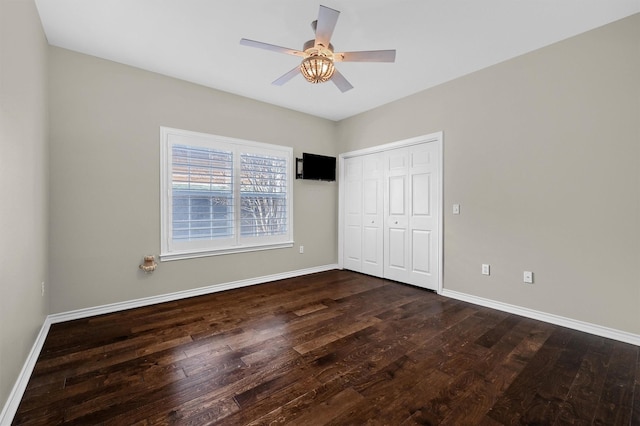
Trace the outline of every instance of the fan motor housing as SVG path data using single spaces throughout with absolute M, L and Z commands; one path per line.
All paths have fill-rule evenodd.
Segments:
M 327 57 L 333 59 L 334 46 L 330 43 L 328 48 L 320 44 L 317 47 L 315 44 L 315 40 L 309 40 L 303 44 L 303 50 L 307 56 L 316 56 L 318 55 Z

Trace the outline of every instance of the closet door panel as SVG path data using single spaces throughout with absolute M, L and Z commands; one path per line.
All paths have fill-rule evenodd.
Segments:
M 388 244 L 388 266 L 391 274 L 388 278 L 392 278 L 396 276 L 402 276 L 396 274 L 404 274 L 407 270 L 407 259 L 405 247 L 406 245 L 406 230 L 399 228 L 391 228 L 389 231 L 387 240 Z
M 345 229 L 344 266 L 345 268 L 359 272 L 361 271 L 361 259 L 362 261 L 361 245 L 354 243 L 362 240 L 362 233 L 359 227 L 352 226 Z
M 389 189 L 388 193 L 389 201 L 389 215 L 394 217 L 399 216 L 401 217 L 405 215 L 405 200 L 406 176 L 390 176 L 388 179 Z
M 431 231 L 413 230 L 412 233 L 411 249 L 412 261 L 412 268 L 411 272 L 414 274 L 429 274 L 431 271 L 430 267 L 431 261 L 430 251 L 431 243 Z
M 431 259 L 430 258 L 431 232 L 429 225 L 431 213 L 431 208 L 430 189 L 432 185 L 430 173 L 416 172 L 414 168 L 411 178 L 411 203 L 410 207 L 411 215 L 411 247 L 412 267 L 410 272 L 412 281 L 417 285 L 424 286 L 428 285 L 428 280 L 427 276 L 430 272 Z
M 379 229 L 369 227 L 365 227 L 363 235 L 363 271 L 373 275 L 377 275 L 381 276 L 381 274 L 376 273 L 379 265 L 380 269 L 382 269 L 382 263 L 379 254 L 383 251 L 380 243 L 381 237 Z
M 414 217 L 418 218 L 423 217 L 427 217 L 431 215 L 431 201 L 427 190 L 431 187 L 431 173 L 412 174 L 411 208 Z
M 411 267 L 409 254 L 408 211 L 409 184 L 408 179 L 408 151 L 405 147 L 386 152 L 385 189 L 385 231 L 384 252 L 384 277 L 403 282 L 407 282 Z
M 438 179 L 437 148 L 435 144 L 421 144 L 409 148 L 409 167 L 408 174 L 410 181 L 409 223 L 408 227 L 411 234 L 411 266 L 407 282 L 412 284 L 431 289 L 437 289 L 438 279 L 437 245 L 438 217 L 436 209 L 439 204 L 438 199 Z
M 345 197 L 344 201 L 345 205 L 344 213 L 345 217 L 344 234 L 344 246 L 343 265 L 345 268 L 359 272 L 362 272 L 362 203 L 363 196 L 362 191 L 362 158 L 355 157 L 346 159 L 344 164 L 345 170 Z
M 382 154 L 377 153 L 362 156 L 363 182 L 363 238 L 362 242 L 363 246 L 363 253 L 362 272 L 372 275 L 382 277 L 383 275 L 383 242 L 384 238 L 383 231 L 383 173 L 384 163 Z

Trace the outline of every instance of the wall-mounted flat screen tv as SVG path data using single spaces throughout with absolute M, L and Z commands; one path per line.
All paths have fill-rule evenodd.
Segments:
M 303 153 L 302 159 L 297 159 L 296 164 L 296 177 L 302 179 L 311 180 L 332 181 L 336 181 L 336 158 L 334 157 L 319 155 L 315 154 Z

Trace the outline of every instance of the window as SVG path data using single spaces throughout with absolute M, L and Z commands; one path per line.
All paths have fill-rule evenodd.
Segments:
M 162 235 L 161 260 L 170 260 L 264 249 L 288 247 L 293 246 L 292 213 L 292 148 L 235 139 L 162 127 L 161 132 L 161 174 L 162 188 L 161 205 Z

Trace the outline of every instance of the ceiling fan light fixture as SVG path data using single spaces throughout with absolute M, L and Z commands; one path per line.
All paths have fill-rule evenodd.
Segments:
M 333 62 L 330 58 L 322 55 L 311 55 L 303 60 L 300 66 L 300 71 L 307 81 L 314 83 L 321 83 L 330 80 L 333 75 L 335 70 Z
M 330 41 L 340 13 L 339 11 L 320 5 L 317 21 L 312 22 L 312 27 L 315 33 L 315 38 L 304 43 L 302 50 L 293 49 L 248 39 L 241 39 L 240 44 L 304 58 L 299 66 L 295 67 L 272 82 L 273 85 L 281 86 L 291 80 L 300 72 L 309 83 L 321 83 L 331 80 L 342 93 L 354 88 L 347 80 L 334 66 L 334 60 L 341 62 L 395 62 L 395 50 L 361 51 L 334 53 L 334 48 Z

